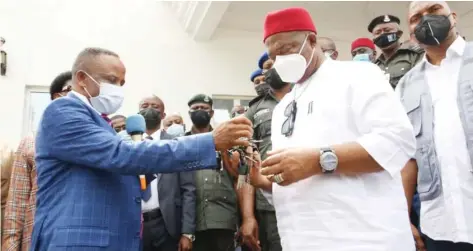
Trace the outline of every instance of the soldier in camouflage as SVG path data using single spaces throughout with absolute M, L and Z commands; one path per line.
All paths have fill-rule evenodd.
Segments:
M 368 26 L 368 30 L 373 36 L 373 41 L 382 52 L 380 56 L 376 59 L 375 64 L 379 66 L 385 73 L 385 74 L 394 89 L 399 80 L 423 58 L 424 50 L 416 44 L 409 42 L 401 43 L 399 39 L 400 39 L 403 33 L 400 29 L 400 21 L 398 17 L 390 15 L 382 15 L 373 19 Z

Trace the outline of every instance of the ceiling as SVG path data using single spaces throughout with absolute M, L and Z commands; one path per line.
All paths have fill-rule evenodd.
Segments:
M 363 36 L 370 36 L 367 30 L 367 25 L 374 17 L 385 14 L 389 14 L 397 16 L 401 19 L 401 25 L 403 30 L 407 33 L 406 23 L 408 6 L 410 2 L 404 1 L 349 1 L 341 2 L 337 1 L 313 2 L 284 2 L 262 1 L 245 1 L 240 2 L 232 1 L 219 24 L 218 28 L 225 29 L 239 30 L 262 33 L 264 18 L 267 13 L 276 10 L 289 7 L 303 7 L 309 10 L 316 25 L 319 35 L 324 36 L 328 36 L 337 41 L 351 42 L 358 37 Z M 469 1 L 449 1 L 450 8 L 456 12 L 459 19 L 459 30 L 462 35 L 468 38 L 473 37 L 473 2 Z

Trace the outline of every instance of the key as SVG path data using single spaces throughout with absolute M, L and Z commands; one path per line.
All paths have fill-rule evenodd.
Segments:
M 245 158 L 247 157 L 245 153 L 243 151 L 239 151 L 240 155 L 240 158 L 238 170 L 238 174 L 237 189 L 241 189 L 246 182 L 248 173 L 248 166 L 247 162 Z
M 216 152 L 217 158 L 217 162 L 218 166 L 216 170 L 217 174 L 216 172 L 215 181 L 213 182 L 221 184 L 221 178 L 223 170 L 223 161 L 221 157 L 221 153 L 220 152 Z

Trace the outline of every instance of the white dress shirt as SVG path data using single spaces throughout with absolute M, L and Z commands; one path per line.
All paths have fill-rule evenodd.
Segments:
M 442 194 L 433 200 L 421 202 L 421 229 L 426 235 L 435 240 L 444 240 L 448 241 L 473 243 L 473 175 L 470 171 L 472 167 L 466 144 L 463 127 L 459 115 L 459 110 L 457 105 L 458 77 L 466 42 L 459 36 L 447 50 L 446 58 L 442 60 L 440 66 L 431 65 L 424 57 L 426 68 L 426 81 L 429 86 L 434 106 L 434 129 L 435 147 L 438 155 L 442 184 Z
M 412 127 L 400 102 L 382 72 L 376 65 L 363 62 L 325 60 L 316 73 L 303 84 L 297 84 L 290 93 L 285 96 L 274 110 L 272 124 L 272 137 L 273 149 L 296 147 L 320 148 L 350 142 L 357 142 L 367 150 L 370 154 L 385 170 L 376 173 L 353 176 L 331 175 L 317 175 L 287 186 L 273 185 L 273 200 L 277 217 L 278 228 L 284 251 L 409 251 L 415 249 L 408 216 L 407 204 L 403 189 L 400 172 L 409 159 L 414 155 L 416 146 Z M 280 132 L 285 118 L 284 111 L 290 102 L 297 97 L 297 113 L 293 135 L 287 138 Z
M 160 176 L 158 174 L 157 177 L 149 184 L 151 191 L 151 196 L 148 201 L 146 201 L 142 200 L 142 212 L 148 212 L 153 210 L 159 208 L 159 203 L 158 184 Z M 160 140 L 161 136 L 161 129 L 152 134 L 151 136 L 152 140 Z M 144 132 L 143 137 L 145 139 L 150 135 L 145 134 Z

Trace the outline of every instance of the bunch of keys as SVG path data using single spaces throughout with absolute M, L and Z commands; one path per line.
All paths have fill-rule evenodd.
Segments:
M 251 145 L 247 147 L 243 146 L 234 147 L 233 149 L 229 150 L 229 154 L 232 154 L 234 152 L 238 152 L 240 156 L 238 168 L 238 172 L 237 189 L 244 187 L 242 186 L 249 183 L 249 171 L 253 166 L 253 165 L 256 161 L 252 158 L 254 150 L 255 151 L 257 151 L 257 143 L 262 142 L 259 140 L 249 140 Z
M 221 182 L 221 178 L 223 170 L 223 161 L 220 152 L 216 152 L 217 163 L 218 165 L 216 170 L 217 174 L 216 176 L 216 180 L 215 182 L 220 184 Z

